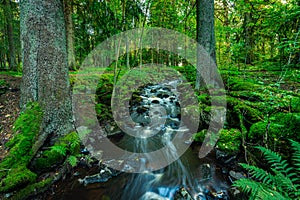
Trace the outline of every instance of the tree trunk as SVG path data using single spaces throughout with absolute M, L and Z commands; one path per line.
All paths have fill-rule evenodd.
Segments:
M 58 136 L 69 132 L 73 130 L 73 121 L 71 97 L 68 70 L 66 42 L 65 25 L 62 1 L 58 0 L 24 0 L 20 2 L 20 17 L 21 39 L 23 50 L 22 54 L 23 66 L 23 77 L 21 87 L 21 100 L 20 105 L 23 109 L 29 101 L 37 101 L 40 105 L 44 113 L 41 127 L 40 138 L 43 142 L 49 135 Z
M 245 62 L 247 64 L 252 64 L 252 63 L 254 60 L 254 48 L 255 44 L 254 42 L 253 33 L 254 31 L 253 26 L 248 25 L 252 23 L 253 23 L 252 10 L 251 10 L 245 14 L 244 18 L 244 22 L 243 26 L 244 30 L 245 43 L 246 47 L 245 46 L 246 51 Z
M 197 29 L 197 41 L 208 53 L 213 61 L 216 62 L 216 54 L 215 47 L 216 45 L 214 29 L 214 1 L 212 0 L 198 0 L 196 1 Z M 205 66 L 201 66 L 204 64 L 201 64 L 200 49 L 198 49 L 197 58 L 197 71 L 195 89 L 199 89 L 201 85 L 202 80 L 201 75 L 201 70 L 205 69 Z
M 64 0 L 64 8 L 65 20 L 66 30 L 67 44 L 68 62 L 68 66 L 70 70 L 76 70 L 75 52 L 74 47 L 74 31 L 72 17 L 72 1 L 68 0 Z
M 8 38 L 9 52 L 9 69 L 15 71 L 17 70 L 16 55 L 14 39 L 13 28 L 13 18 L 11 9 L 11 5 L 10 0 L 5 0 L 5 7 L 4 12 L 6 19 L 6 25 Z

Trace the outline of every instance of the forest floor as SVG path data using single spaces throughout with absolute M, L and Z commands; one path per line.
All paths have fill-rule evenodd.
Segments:
M 13 125 L 20 112 L 19 105 L 20 97 L 20 93 L 21 75 L 17 73 L 16 74 L 4 73 L 0 73 L 0 80 L 4 80 L 8 85 L 7 91 L 4 94 L 0 95 L 0 162 L 7 154 L 8 149 L 4 147 L 5 143 L 11 139 L 13 135 Z M 254 82 L 264 82 L 264 86 L 275 84 L 278 79 L 279 75 L 279 71 L 254 70 L 245 70 L 244 73 L 240 72 L 240 76 L 244 78 L 249 78 L 256 81 Z M 294 76 L 289 76 L 283 84 L 281 84 L 281 88 L 284 90 L 294 91 L 293 92 L 298 94 L 300 86 L 299 77 L 299 73 L 294 74 L 293 72 Z
M 242 86 L 245 83 L 250 82 L 259 85 L 263 88 L 273 88 L 277 90 L 269 90 L 279 93 L 285 92 L 289 91 L 299 98 L 300 96 L 300 75 L 299 70 L 293 70 L 288 73 L 281 81 L 280 79 L 281 71 L 276 70 L 272 71 L 251 69 L 253 70 L 245 70 L 239 71 L 235 68 L 236 69 L 231 69 L 221 70 L 222 75 L 226 90 L 230 91 L 232 86 L 231 82 L 236 80 L 240 81 Z M 4 94 L 0 92 L 0 161 L 6 156 L 8 152 L 8 148 L 4 146 L 6 142 L 10 140 L 13 136 L 13 125 L 20 113 L 19 103 L 20 99 L 20 95 L 21 75 L 12 73 L 13 74 L 0 72 L 0 81 L 4 80 L 7 84 L 6 92 Z M 59 184 L 55 184 L 49 191 L 44 194 L 42 194 L 40 199 L 45 199 L 44 197 L 52 194 L 55 189 Z M 261 93 L 257 95 L 263 95 L 263 103 L 268 96 L 264 96 L 265 91 L 256 91 L 252 89 L 254 92 Z M 245 101 L 245 98 L 237 97 L 239 103 Z M 237 90 L 240 92 L 248 92 L 248 90 L 252 88 L 245 88 L 247 89 Z M 283 99 L 283 97 L 289 95 L 284 93 L 282 94 L 279 99 Z M 298 103 L 294 109 L 299 110 L 297 107 L 300 104 Z M 280 83 L 280 90 L 278 89 L 277 84 Z M 288 108 L 283 111 L 288 113 Z M 248 95 L 246 98 L 250 98 Z M 1 91 L 1 84 L 0 89 Z
M 0 80 L 5 80 L 8 85 L 8 89 L 5 94 L 0 95 L 0 162 L 7 154 L 8 149 L 4 147 L 5 143 L 11 139 L 13 135 L 12 133 L 13 125 L 16 119 L 19 115 L 20 109 L 19 110 L 20 93 L 20 89 L 21 77 L 19 76 L 14 76 L 6 74 L 0 74 Z

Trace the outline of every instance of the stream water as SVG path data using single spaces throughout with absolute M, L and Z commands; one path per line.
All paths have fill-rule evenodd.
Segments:
M 92 200 L 96 199 L 127 200 L 166 200 L 171 199 L 178 200 L 199 199 L 203 200 L 210 199 L 229 199 L 227 192 L 229 185 L 221 171 L 222 167 L 218 165 L 214 153 L 209 154 L 205 159 L 198 159 L 198 154 L 199 146 L 192 145 L 180 156 L 172 142 L 176 134 L 183 134 L 188 128 L 181 123 L 181 111 L 176 90 L 178 82 L 173 81 L 165 84 L 155 85 L 148 85 L 140 89 L 130 103 L 130 113 L 132 120 L 136 123 L 134 129 L 141 137 L 134 137 L 121 131 L 110 136 L 110 140 L 116 145 L 129 151 L 145 153 L 154 151 L 165 146 L 169 146 L 169 151 L 165 152 L 164 156 L 172 158 L 179 158 L 168 166 L 155 171 L 149 170 L 153 168 L 152 163 L 149 163 L 147 156 L 139 159 L 139 163 L 145 163 L 138 166 L 141 173 L 122 173 L 103 166 L 99 173 L 95 168 L 87 170 L 81 167 L 79 167 L 71 178 L 66 181 L 62 182 L 58 185 L 59 189 L 55 191 L 49 199 L 57 199 Z M 133 162 L 127 162 L 126 166 L 127 170 L 135 167 Z M 183 143 L 190 143 L 190 140 L 184 140 Z

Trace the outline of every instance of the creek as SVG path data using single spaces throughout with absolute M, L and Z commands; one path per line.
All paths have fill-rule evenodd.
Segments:
M 83 164 L 76 168 L 71 178 L 59 183 L 57 188 L 50 199 L 57 199 L 92 200 L 96 199 L 127 200 L 169 200 L 167 199 L 182 200 L 196 199 L 204 200 L 229 199 L 228 190 L 230 186 L 227 175 L 228 169 L 221 164 L 216 158 L 216 153 L 214 150 L 204 158 L 199 160 L 198 156 L 199 144 L 191 144 L 193 140 L 184 140 L 181 142 L 190 145 L 182 155 L 178 155 L 177 149 L 172 142 L 176 134 L 184 134 L 189 128 L 181 124 L 181 111 L 176 88 L 180 81 L 173 81 L 167 83 L 155 85 L 147 85 L 135 92 L 130 102 L 130 114 L 131 118 L 135 123 L 134 132 L 140 136 L 136 137 L 125 133 L 120 129 L 110 126 L 108 130 L 115 130 L 107 133 L 109 139 L 116 145 L 123 149 L 133 152 L 145 153 L 143 158 L 139 158 L 138 165 L 133 160 L 125 162 L 126 171 L 136 171 L 137 166 L 140 173 L 127 173 L 115 170 L 102 164 L 97 167 L 88 168 Z M 168 151 L 163 155 L 167 158 L 178 158 L 169 165 L 161 169 L 156 170 L 152 170 L 154 163 L 148 162 L 147 153 L 152 152 L 164 146 L 170 147 Z

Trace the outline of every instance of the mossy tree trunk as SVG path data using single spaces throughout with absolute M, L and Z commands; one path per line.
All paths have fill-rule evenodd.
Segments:
M 196 11 L 197 19 L 196 17 L 197 25 L 197 41 L 208 53 L 211 57 L 212 61 L 216 62 L 216 49 L 215 51 L 216 43 L 215 39 L 214 22 L 214 1 L 212 0 L 197 0 L 196 3 Z M 202 70 L 208 70 L 204 68 L 208 66 L 203 66 L 203 63 L 201 63 L 200 49 L 198 49 L 197 60 L 197 71 L 195 89 L 199 89 L 201 85 L 202 82 L 201 73 Z
M 23 66 L 23 77 L 21 87 L 21 100 L 20 105 L 23 109 L 29 101 L 37 101 L 40 105 L 44 113 L 41 128 L 39 140 L 41 140 L 40 147 L 50 134 L 52 138 L 61 135 L 71 132 L 73 129 L 73 123 L 72 106 L 68 70 L 65 24 L 62 1 L 58 0 L 22 0 L 20 3 L 20 17 L 21 39 L 23 50 L 22 54 Z

